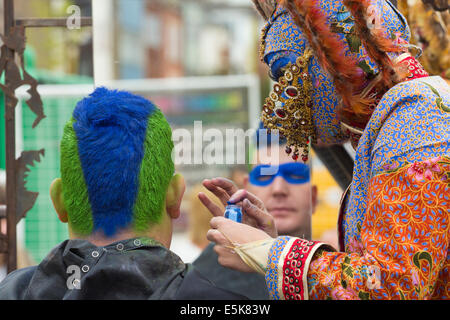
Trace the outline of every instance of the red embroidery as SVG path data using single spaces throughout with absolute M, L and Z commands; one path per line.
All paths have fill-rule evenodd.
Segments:
M 282 291 L 286 300 L 305 300 L 305 288 L 307 288 L 304 284 L 304 280 L 306 279 L 306 275 L 304 275 L 305 269 L 305 265 L 307 265 L 310 254 L 312 250 L 319 242 L 300 239 L 296 239 L 291 246 L 284 262 L 283 271 L 284 272 L 283 277 Z
M 410 74 L 407 78 L 407 81 L 415 79 L 424 77 L 428 77 L 429 75 L 425 70 L 418 60 L 416 59 L 412 56 L 408 54 L 404 58 L 399 61 L 399 63 L 407 67 Z

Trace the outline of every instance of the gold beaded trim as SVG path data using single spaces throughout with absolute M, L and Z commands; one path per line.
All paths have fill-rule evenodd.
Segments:
M 308 73 L 307 67 L 312 54 L 311 50 L 307 49 L 302 56 L 298 57 L 295 64 L 289 63 L 284 69 L 284 75 L 273 85 L 273 89 L 268 98 L 265 99 L 265 103 L 263 107 L 261 118 L 265 128 L 272 130 L 278 129 L 281 137 L 285 138 L 287 141 L 286 153 L 291 154 L 293 159 L 297 160 L 301 149 L 303 150 L 302 155 L 302 159 L 305 163 L 308 159 L 310 142 L 316 143 L 316 135 L 313 123 L 312 110 L 312 92 L 313 88 L 312 84 L 311 77 Z M 298 86 L 301 78 L 302 86 Z
M 262 28 L 260 36 L 259 53 L 259 57 L 261 62 L 264 62 L 264 58 L 266 42 L 265 40 L 267 35 L 267 33 L 271 25 L 272 24 L 268 23 Z

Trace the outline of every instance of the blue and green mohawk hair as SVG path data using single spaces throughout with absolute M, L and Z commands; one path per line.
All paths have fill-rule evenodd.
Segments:
M 103 231 L 106 236 L 113 236 L 119 229 L 132 226 L 136 231 L 145 231 L 149 225 L 159 223 L 167 189 L 174 172 L 174 166 L 171 156 L 173 146 L 170 127 L 160 110 L 144 98 L 125 91 L 111 90 L 100 86 L 92 94 L 78 102 L 74 110 L 72 119 L 66 124 L 61 142 L 61 175 L 64 201 L 68 214 L 69 224 L 74 232 L 81 235 L 87 235 L 97 231 Z

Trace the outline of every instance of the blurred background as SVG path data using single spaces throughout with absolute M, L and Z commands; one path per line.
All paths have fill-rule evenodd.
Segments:
M 65 122 L 69 119 L 77 101 L 91 92 L 94 86 L 103 85 L 126 89 L 145 96 L 159 106 L 174 129 L 181 128 L 193 133 L 194 121 L 202 121 L 202 129 L 215 128 L 224 131 L 231 128 L 257 128 L 262 101 L 268 94 L 271 86 L 266 67 L 258 59 L 259 36 L 263 23 L 250 0 L 15 0 L 15 17 L 68 17 L 74 13 L 73 6 L 79 8 L 81 16 L 93 17 L 93 26 L 76 28 L 30 28 L 26 30 L 27 44 L 25 60 L 27 71 L 38 80 L 46 118 L 34 129 L 30 128 L 35 116 L 21 101 L 16 109 L 17 152 L 45 148 L 45 156 L 32 168 L 27 179 L 27 189 L 40 193 L 34 206 L 18 225 L 18 242 L 34 263 L 40 262 L 56 244 L 68 238 L 67 227 L 58 221 L 49 196 L 49 187 L 53 179 L 59 176 L 59 143 Z M 176 167 L 185 176 L 188 188 L 182 207 L 183 211 L 176 223 L 172 249 L 188 262 L 194 259 L 203 245 L 196 236 L 203 233 L 208 220 L 190 214 L 198 204 L 194 195 L 199 191 L 199 184 L 203 179 L 218 176 L 231 177 L 239 184 L 247 170 L 247 165 L 226 165 L 184 164 Z M 336 229 L 338 208 L 342 191 L 320 161 L 313 155 L 313 184 L 317 184 L 319 196 L 318 206 L 312 220 L 312 239 L 333 239 Z M 0 167 L 5 169 L 5 154 L 4 121 L 0 121 Z M 0 93 L 1 120 L 4 116 L 3 93 Z M 18 92 L 19 98 L 25 99 L 25 94 Z

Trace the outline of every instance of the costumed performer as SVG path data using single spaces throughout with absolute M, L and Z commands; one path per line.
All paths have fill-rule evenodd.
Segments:
M 223 199 L 243 205 L 246 225 L 225 219 L 207 200 L 202 201 L 214 215 L 208 237 L 217 244 L 215 248 L 222 265 L 243 271 L 264 273 L 269 293 L 274 299 L 450 299 L 449 211 L 450 207 L 450 88 L 441 77 L 429 75 L 410 52 L 410 32 L 405 19 L 388 0 L 327 0 L 271 1 L 253 1 L 267 22 L 262 32 L 261 55 L 276 83 L 262 110 L 262 119 L 267 129 L 277 129 L 288 141 L 287 152 L 299 161 L 307 162 L 310 143 L 325 144 L 342 143 L 349 139 L 356 151 L 353 179 L 342 200 L 338 224 L 340 247 L 338 251 L 321 242 L 286 236 L 278 237 L 271 217 L 260 200 L 246 190 L 239 190 L 226 180 L 216 177 L 210 190 Z

